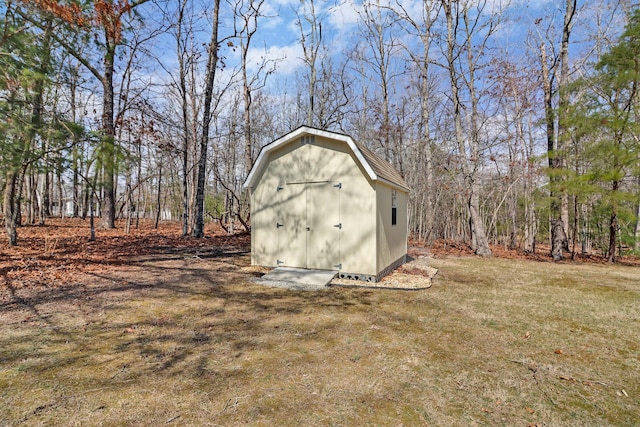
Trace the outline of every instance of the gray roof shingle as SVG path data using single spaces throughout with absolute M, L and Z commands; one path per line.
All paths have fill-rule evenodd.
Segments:
M 388 162 L 377 155 L 371 150 L 362 144 L 356 141 L 354 141 L 357 147 L 362 153 L 366 160 L 380 178 L 390 183 L 408 190 L 409 189 L 408 185 L 402 176 L 393 165 Z

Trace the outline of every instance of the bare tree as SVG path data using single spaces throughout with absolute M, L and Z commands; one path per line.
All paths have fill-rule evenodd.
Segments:
M 535 123 L 542 119 L 537 115 L 539 85 L 539 77 L 534 67 L 523 66 L 530 60 L 526 57 L 518 59 L 509 51 L 505 51 L 501 58 L 493 61 L 492 74 L 494 82 L 492 94 L 500 109 L 498 115 L 504 123 L 502 128 L 503 142 L 492 156 L 494 161 L 506 152 L 507 159 L 501 163 L 507 166 L 507 175 L 504 179 L 508 185 L 505 196 L 508 212 L 509 232 L 508 240 L 510 249 L 519 248 L 518 237 L 522 229 L 522 249 L 526 252 L 535 252 L 535 237 L 537 233 L 537 206 L 535 197 L 536 179 L 540 170 L 536 157 Z M 522 204 L 522 211 L 518 208 Z M 495 168 L 500 169 L 499 165 Z
M 189 0 L 180 0 L 178 4 L 177 30 L 176 37 L 179 72 L 179 87 L 181 105 L 182 119 L 182 145 L 181 149 L 182 167 L 182 235 L 186 237 L 189 233 L 189 183 L 188 179 L 189 173 L 189 156 L 191 141 L 191 137 L 189 119 L 189 104 L 187 98 L 187 78 L 188 66 L 186 62 L 191 62 L 188 48 L 184 45 L 189 42 L 183 37 L 185 22 L 185 10 Z
M 433 171 L 433 151 L 431 133 L 431 112 L 433 107 L 430 103 L 432 97 L 434 77 L 431 68 L 431 51 L 435 36 L 434 29 L 441 7 L 440 1 L 424 0 L 422 4 L 421 15 L 417 18 L 399 2 L 395 5 L 394 10 L 405 27 L 406 32 L 420 41 L 421 51 L 405 44 L 403 48 L 413 63 L 417 72 L 420 104 L 420 117 L 417 134 L 417 149 L 413 159 L 415 166 L 409 175 L 413 178 L 411 195 L 415 221 L 422 225 L 418 231 L 419 238 L 426 234 L 428 243 L 434 238 L 432 234 L 435 215 L 435 197 Z
M 254 93 L 265 86 L 267 77 L 275 70 L 275 63 L 262 59 L 259 63 L 258 71 L 251 75 L 248 61 L 251 44 L 258 29 L 258 21 L 261 16 L 261 9 L 265 0 L 238 0 L 235 5 L 235 34 L 239 40 L 241 56 L 242 92 L 243 96 L 244 150 L 245 174 L 248 175 L 253 163 L 254 139 L 252 121 L 252 106 Z
M 398 164 L 398 158 L 400 147 L 395 146 L 393 137 L 391 113 L 391 93 L 393 82 L 402 73 L 393 68 L 394 60 L 400 51 L 401 47 L 396 37 L 392 34 L 396 17 L 389 9 L 376 0 L 375 3 L 368 1 L 363 4 L 361 14 L 363 45 L 363 54 L 361 58 L 366 66 L 364 70 L 371 79 L 376 88 L 375 93 L 380 96 L 372 105 L 378 117 L 377 121 L 378 128 L 376 137 L 387 161 Z
M 482 16 L 487 6 L 487 1 L 482 1 L 478 4 L 468 1 L 441 0 L 446 22 L 446 37 L 444 49 L 445 67 L 449 76 L 453 114 L 460 170 L 465 180 L 471 242 L 471 247 L 478 256 L 492 256 L 486 235 L 480 205 L 480 194 L 481 190 L 480 175 L 482 164 L 482 150 L 480 138 L 480 130 L 481 122 L 477 84 L 478 73 L 482 65 L 480 61 L 489 40 L 496 28 L 496 15 Z M 466 92 L 466 102 L 462 92 L 463 88 Z M 467 126 L 463 125 L 466 118 Z
M 568 239 L 567 234 L 569 225 L 568 204 L 568 195 L 563 183 L 563 171 L 566 167 L 565 157 L 566 153 L 566 144 L 568 140 L 566 117 L 569 105 L 568 91 L 569 75 L 569 44 L 571 31 L 573 27 L 576 10 L 576 0 L 566 0 L 559 53 L 555 51 L 551 25 L 546 29 L 544 35 L 540 35 L 539 48 L 540 52 L 541 74 L 544 96 L 546 135 L 550 185 L 550 206 L 551 254 L 554 260 L 560 260 L 564 258 L 563 251 L 568 250 Z M 559 94 L 557 116 L 554 104 L 556 94 Z M 547 50 L 547 43 L 552 49 L 551 55 Z M 540 25 L 543 19 L 538 19 L 535 24 Z
M 296 25 L 298 29 L 300 37 L 300 43 L 303 49 L 303 59 L 308 69 L 306 77 L 307 85 L 306 89 L 307 93 L 307 101 L 306 124 L 309 126 L 315 126 L 314 119 L 317 99 L 315 99 L 318 69 L 318 56 L 323 42 L 322 23 L 316 12 L 314 0 L 301 0 L 303 10 L 302 15 L 296 11 Z
M 193 232 L 194 237 L 200 238 L 204 237 L 204 206 L 206 181 L 207 153 L 209 142 L 209 131 L 212 118 L 212 100 L 218 60 L 218 50 L 219 46 L 218 33 L 220 4 L 220 0 L 214 0 L 213 18 L 212 25 L 211 38 L 208 49 L 208 58 L 205 76 L 205 83 L 202 132 L 199 143 L 200 147 L 198 163 L 198 169 L 196 193 L 196 205 L 195 226 Z

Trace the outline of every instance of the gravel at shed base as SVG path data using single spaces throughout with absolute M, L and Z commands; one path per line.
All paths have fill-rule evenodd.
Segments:
M 438 270 L 429 266 L 429 258 L 420 257 L 404 264 L 385 277 L 379 282 L 368 282 L 336 278 L 331 281 L 332 286 L 362 287 L 375 288 L 398 289 L 417 290 L 430 288 L 432 284 L 432 278 L 436 275 Z

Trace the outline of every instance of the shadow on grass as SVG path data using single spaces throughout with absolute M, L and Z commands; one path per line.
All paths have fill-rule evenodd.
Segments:
M 295 330 L 297 340 L 318 339 L 306 329 L 315 327 L 292 320 L 316 310 L 335 313 L 353 310 L 370 311 L 372 291 L 329 289 L 317 292 L 295 291 L 263 287 L 248 280 L 256 274 L 251 271 L 245 251 L 234 248 L 227 251 L 215 250 L 175 254 L 146 255 L 122 262 L 116 267 L 87 273 L 78 278 L 80 283 L 26 290 L 9 286 L 9 299 L 0 303 L 0 312 L 13 318 L 14 333 L 0 337 L 0 358 L 3 364 L 14 364 L 44 374 L 59 375 L 59 371 L 78 366 L 103 366 L 109 373 L 92 372 L 86 375 L 98 386 L 105 386 L 116 381 L 128 381 L 149 375 L 183 374 L 187 372 L 196 377 L 217 372 L 211 361 L 223 358 L 237 359 L 248 353 L 272 350 L 280 340 L 290 339 Z M 225 373 L 215 374 L 236 376 L 241 374 L 225 369 Z M 324 322 L 331 324 L 331 315 Z

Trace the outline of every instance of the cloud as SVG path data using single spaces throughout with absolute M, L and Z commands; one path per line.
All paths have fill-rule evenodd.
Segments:
M 270 61 L 275 64 L 278 75 L 285 76 L 293 74 L 304 65 L 302 48 L 298 43 L 284 46 L 271 46 L 266 49 L 250 49 L 248 55 L 248 69 L 253 72 L 257 71 L 264 61 Z
M 276 0 L 263 3 L 261 10 L 261 15 L 266 18 L 261 18 L 260 26 L 264 29 L 271 29 L 279 27 L 285 22 L 290 21 L 293 10 L 297 9 L 300 0 Z
M 361 5 L 357 4 L 352 0 L 348 0 L 333 6 L 329 7 L 326 12 L 328 19 L 328 23 L 336 29 L 342 31 L 344 31 L 358 24 L 360 18 L 359 13 L 362 7 Z

